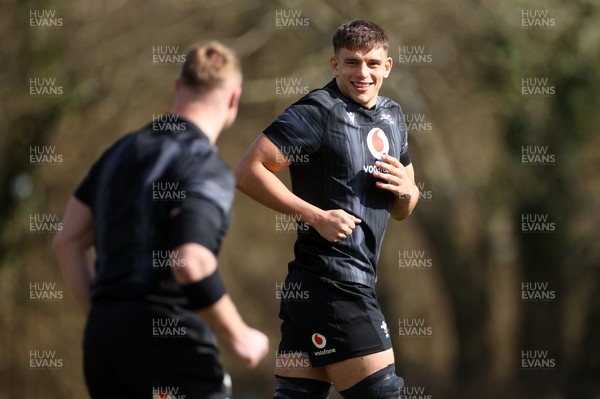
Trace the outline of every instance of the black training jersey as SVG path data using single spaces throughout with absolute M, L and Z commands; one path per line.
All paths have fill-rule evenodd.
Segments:
M 373 287 L 376 281 L 376 267 L 394 195 L 375 186 L 377 180 L 372 175 L 376 161 L 385 153 L 398 158 L 405 166 L 409 164 L 407 133 L 403 114 L 398 104 L 385 97 L 379 97 L 375 107 L 367 110 L 342 94 L 334 80 L 323 88 L 311 92 L 285 110 L 263 133 L 291 160 L 290 170 L 293 192 L 302 199 L 324 210 L 342 209 L 362 220 L 350 236 L 336 244 L 328 242 L 313 228 L 299 228 L 295 249 L 295 258 L 290 264 L 290 268 L 298 267 L 317 275 L 340 281 L 360 283 Z
M 191 122 L 173 116 L 169 122 L 153 122 L 140 130 L 127 135 L 109 148 L 95 164 L 76 191 L 75 196 L 90 207 L 93 212 L 96 256 L 95 275 L 92 285 L 92 309 L 86 337 L 95 342 L 128 342 L 134 340 L 146 342 L 145 338 L 156 338 L 156 332 L 184 332 L 181 342 L 188 340 L 212 344 L 212 336 L 206 325 L 187 307 L 188 303 L 172 275 L 172 267 L 185 267 L 171 258 L 174 250 L 171 213 L 193 199 L 201 199 L 220 216 L 220 227 L 213 232 L 219 245 L 229 221 L 235 186 L 233 174 L 204 134 Z M 104 315 L 99 309 L 105 309 L 113 313 Z

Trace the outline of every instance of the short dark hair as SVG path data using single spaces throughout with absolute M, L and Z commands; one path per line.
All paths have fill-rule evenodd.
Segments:
M 386 32 L 378 25 L 372 22 L 360 19 L 349 21 L 338 27 L 333 36 L 333 43 L 334 53 L 338 54 L 339 50 L 343 48 L 353 51 L 359 50 L 368 51 L 381 47 L 387 51 L 389 41 Z

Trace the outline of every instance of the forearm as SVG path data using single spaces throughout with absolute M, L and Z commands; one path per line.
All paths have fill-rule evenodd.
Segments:
M 93 277 L 92 271 L 93 269 L 93 257 L 90 253 L 91 249 L 86 250 L 82 249 L 63 247 L 59 245 L 55 245 L 55 252 L 64 278 L 68 288 L 71 293 L 86 315 L 89 311 L 91 300 L 91 284 Z
M 208 324 L 218 337 L 231 346 L 235 344 L 241 334 L 248 328 L 246 324 L 243 320 L 231 298 L 227 293 L 212 305 L 206 308 L 196 311 L 200 316 Z
M 418 187 L 415 185 L 413 185 L 412 192 L 408 195 L 401 197 L 395 197 L 393 201 L 391 212 L 391 216 L 396 220 L 403 220 L 411 215 L 418 202 L 420 193 Z
M 173 251 L 174 264 L 183 265 L 182 267 L 174 267 L 172 270 L 175 280 L 184 287 L 195 284 L 208 278 L 214 274 L 217 270 L 217 260 L 213 253 L 206 248 L 198 244 L 193 243 L 189 243 L 178 247 L 177 249 Z M 236 331 L 245 326 L 235 306 L 228 295 L 223 290 L 223 294 L 219 299 L 218 297 L 221 293 L 215 296 L 214 302 L 199 310 L 197 312 L 221 338 L 228 342 L 232 339 Z M 210 284 L 210 287 L 215 287 L 221 284 L 217 273 L 218 284 Z M 187 298 L 193 301 L 194 298 Z
M 238 189 L 260 203 L 278 212 L 291 215 L 308 224 L 313 224 L 317 218 L 321 217 L 322 213 L 321 209 L 305 201 L 292 193 L 280 179 L 263 165 L 259 163 L 252 165 L 245 165 L 237 169 L 237 179 Z

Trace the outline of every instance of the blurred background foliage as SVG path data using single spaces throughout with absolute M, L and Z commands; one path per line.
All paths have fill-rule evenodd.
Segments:
M 452 0 L 445 2 L 421 0 L 394 1 L 240 0 L 84 0 L 2 0 L 0 18 L 1 93 L 0 141 L 0 398 L 86 398 L 81 366 L 81 341 L 84 318 L 68 293 L 60 302 L 34 302 L 29 299 L 30 282 L 56 282 L 58 290 L 66 290 L 50 247 L 52 235 L 30 232 L 30 214 L 62 214 L 67 200 L 94 160 L 119 137 L 169 110 L 178 66 L 153 64 L 154 46 L 177 46 L 179 55 L 198 40 L 217 39 L 235 48 L 242 59 L 245 76 L 243 99 L 237 123 L 218 141 L 222 155 L 233 168 L 256 135 L 299 96 L 282 96 L 276 88 L 278 78 L 302 78 L 302 87 L 317 88 L 329 81 L 330 38 L 338 24 L 357 17 L 376 21 L 387 30 L 395 66 L 381 93 L 399 102 L 407 114 L 424 115 L 432 130 L 410 134 L 410 150 L 418 181 L 426 195 L 409 220 L 389 225 L 380 262 L 378 292 L 393 336 L 398 370 L 410 387 L 423 387 L 430 399 L 475 398 L 600 399 L 600 252 L 597 229 L 600 224 L 600 4 L 592 0 Z M 235 398 L 269 398 L 273 387 L 272 369 L 279 332 L 276 284 L 283 282 L 295 235 L 276 231 L 276 214 L 239 193 L 235 201 L 234 217 L 220 260 L 228 288 L 248 321 L 267 332 L 272 341 L 270 354 L 256 371 L 246 371 L 224 350 L 223 359 L 234 380 Z M 29 350 L 54 349 L 65 364 L 59 371 L 29 370 Z M 522 350 L 546 350 L 557 365 L 549 370 L 524 370 L 521 366 Z M 524 234 L 521 229 L 522 214 L 544 214 L 557 227 L 552 234 Z M 543 282 L 556 293 L 555 301 L 523 302 L 521 296 L 522 282 Z M 539 99 L 521 94 L 522 78 L 547 78 L 556 94 Z M 522 25 L 522 10 L 546 10 L 556 23 L 551 29 L 525 29 Z M 524 146 L 546 146 L 556 160 L 552 165 L 524 165 L 521 159 Z M 53 98 L 30 95 L 30 78 L 54 78 L 64 93 Z M 427 65 L 399 64 L 399 46 L 423 46 L 432 59 Z M 31 165 L 30 146 L 52 146 L 64 159 L 57 165 Z M 31 10 L 53 10 L 64 23 L 54 30 L 30 27 Z M 398 334 L 398 319 L 422 319 L 432 330 L 431 336 L 407 337 Z M 415 270 L 399 268 L 400 251 L 423 251 L 432 267 Z M 276 26 L 277 11 L 299 12 L 309 23 L 291 30 Z

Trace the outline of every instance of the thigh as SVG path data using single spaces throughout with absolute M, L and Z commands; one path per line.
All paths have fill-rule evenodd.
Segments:
M 394 364 L 394 355 L 392 349 L 385 351 L 357 357 L 349 359 L 336 363 L 324 366 L 326 372 L 330 380 L 334 385 L 337 391 L 343 391 L 353 386 L 367 377 L 384 368 L 391 364 Z

